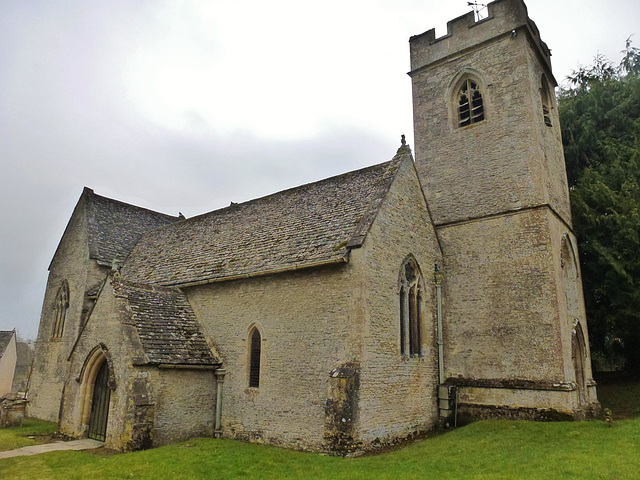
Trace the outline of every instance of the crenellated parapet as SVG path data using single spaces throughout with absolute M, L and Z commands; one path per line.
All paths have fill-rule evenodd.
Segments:
M 483 44 L 499 37 L 526 34 L 532 45 L 537 51 L 541 59 L 551 73 L 550 51 L 546 44 L 540 38 L 539 30 L 534 22 L 528 17 L 527 8 L 522 0 L 497 0 L 487 5 L 488 13 L 487 17 L 477 21 L 473 11 L 447 22 L 447 34 L 437 38 L 433 28 L 421 34 L 410 38 L 411 73 L 435 63 L 461 54 L 470 49 L 477 48 Z

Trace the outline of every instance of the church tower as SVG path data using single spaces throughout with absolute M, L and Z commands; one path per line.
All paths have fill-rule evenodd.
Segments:
M 436 39 L 434 29 L 410 38 L 413 94 L 416 164 L 445 256 L 443 269 L 445 302 L 444 345 L 444 383 L 456 389 L 460 415 L 472 417 L 500 415 L 534 418 L 555 412 L 580 417 L 598 405 L 591 371 L 584 306 L 575 237 L 573 233 L 560 129 L 553 88 L 557 85 L 551 70 L 550 51 L 544 43 L 522 0 L 497 0 L 487 5 L 487 17 L 477 21 L 473 12 L 448 22 L 446 35 Z

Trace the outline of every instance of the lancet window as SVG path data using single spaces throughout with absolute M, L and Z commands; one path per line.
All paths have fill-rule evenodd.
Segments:
M 542 76 L 541 85 L 541 98 L 543 115 L 543 119 L 546 126 L 550 127 L 552 126 L 551 117 L 551 106 L 552 106 L 550 93 L 548 83 L 545 77 L 546 76 Z
M 250 335 L 250 348 L 249 355 L 250 359 L 249 370 L 249 387 L 258 388 L 260 384 L 260 375 L 261 353 L 261 336 L 258 328 L 254 328 Z
M 424 288 L 419 268 L 415 260 L 411 257 L 404 262 L 401 268 L 400 277 L 399 301 L 400 309 L 400 349 L 402 354 L 410 356 L 419 356 L 422 352 L 422 340 L 421 336 L 422 322 L 422 314 L 421 307 Z
M 66 279 L 60 287 L 56 296 L 53 313 L 54 323 L 52 338 L 58 338 L 62 337 L 66 315 L 69 305 L 69 288 Z

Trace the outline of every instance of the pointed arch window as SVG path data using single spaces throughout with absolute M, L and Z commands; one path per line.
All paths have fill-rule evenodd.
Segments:
M 568 235 L 564 235 L 561 244 L 561 265 L 564 273 L 565 289 L 565 294 L 568 313 L 570 317 L 581 317 L 580 304 L 579 281 L 577 263 L 575 253 L 572 243 Z
M 64 330 L 66 315 L 69 305 L 69 287 L 66 279 L 60 287 L 56 296 L 53 313 L 54 321 L 54 325 L 52 334 L 52 338 L 61 338 Z
M 250 335 L 250 348 L 249 355 L 250 359 L 249 370 L 249 387 L 258 388 L 260 384 L 260 375 L 261 353 L 261 335 L 258 329 L 254 328 Z
M 551 99 L 549 86 L 545 76 L 543 75 L 541 78 L 541 90 L 540 88 L 543 115 L 543 119 L 546 126 L 552 127 L 551 114 L 550 112 L 552 104 Z
M 458 126 L 463 127 L 471 125 L 485 120 L 484 100 L 478 82 L 470 78 L 466 78 L 462 83 L 458 91 Z
M 422 352 L 422 315 L 421 306 L 422 302 L 423 282 L 417 262 L 411 257 L 402 264 L 400 275 L 399 303 L 400 307 L 400 350 L 403 355 L 414 356 L 420 356 Z

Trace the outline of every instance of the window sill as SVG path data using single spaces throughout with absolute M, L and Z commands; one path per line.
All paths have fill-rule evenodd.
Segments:
M 488 120 L 484 119 L 483 120 L 466 125 L 462 126 L 458 125 L 456 127 L 457 130 L 464 130 L 469 129 L 476 126 L 481 125 L 486 123 L 487 121 Z
M 414 360 L 418 359 L 417 360 L 425 358 L 424 354 L 412 355 L 403 354 L 402 353 L 401 358 L 406 361 Z

